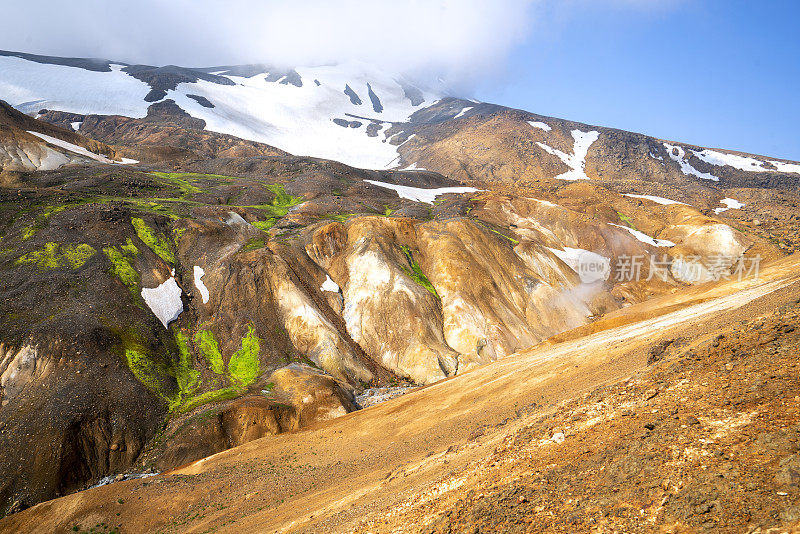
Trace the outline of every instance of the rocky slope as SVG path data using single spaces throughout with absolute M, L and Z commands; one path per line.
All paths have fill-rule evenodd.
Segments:
M 358 395 L 367 389 L 390 392 L 449 379 L 558 337 L 591 333 L 623 317 L 638 319 L 628 308 L 662 295 L 680 294 L 723 277 L 737 279 L 743 268 L 780 259 L 800 244 L 796 164 L 673 145 L 642 136 L 541 117 L 525 112 L 456 99 L 438 99 L 399 80 L 336 69 L 280 71 L 261 66 L 194 69 L 143 67 L 106 62 L 0 53 L 9 94 L 0 94 L 37 119 L 4 105 L 0 132 L 10 138 L 0 196 L 0 508 L 11 513 L 121 473 L 167 470 L 266 436 L 298 431 L 359 410 Z M 263 107 L 266 96 L 297 107 L 299 90 L 320 106 L 303 132 L 282 127 L 264 137 L 241 138 L 277 117 Z M 305 139 L 308 153 L 352 161 L 392 154 L 397 164 L 434 170 L 369 170 L 285 152 Z M 216 121 L 232 97 L 231 89 L 252 98 L 258 120 L 241 130 L 243 114 L 222 128 Z M 81 84 L 100 84 L 91 99 Z M 58 165 L 40 164 L 55 153 Z M 54 80 L 68 89 L 54 92 Z
M 779 528 L 791 530 L 795 500 L 791 463 L 797 448 L 790 429 L 797 424 L 795 402 L 783 392 L 792 390 L 798 292 L 798 257 L 793 256 L 764 269 L 760 280 L 708 284 L 622 309 L 595 333 L 559 343 L 546 344 L 401 397 L 299 432 L 267 437 L 152 479 L 127 481 L 40 504 L 0 522 L 0 530 L 117 528 L 121 531 L 303 531 L 314 532 L 459 530 L 571 530 L 594 526 L 632 530 L 696 531 L 709 522 L 732 531 Z
M 105 163 L 124 162 L 114 149 L 104 144 L 57 127 L 45 122 L 32 119 L 0 100 L 0 173 L 7 181 L 15 173 L 40 170 L 46 171 L 57 169 L 65 165 L 97 161 Z

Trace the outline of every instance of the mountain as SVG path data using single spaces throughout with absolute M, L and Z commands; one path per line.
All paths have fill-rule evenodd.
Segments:
M 253 441 L 290 456 L 321 444 L 323 456 L 337 454 L 369 484 L 379 484 L 360 470 L 366 465 L 409 465 L 520 413 L 517 405 L 536 410 L 538 395 L 551 395 L 536 377 L 546 371 L 565 401 L 588 389 L 644 371 L 659 328 L 676 330 L 669 339 L 707 342 L 691 325 L 700 318 L 733 330 L 725 309 L 765 313 L 763 307 L 744 305 L 758 295 L 781 304 L 797 272 L 795 252 L 800 244 L 800 163 L 690 145 L 455 97 L 360 64 L 286 69 L 260 65 L 183 68 L 0 52 L 0 237 L 0 510 L 10 513 L 117 478 L 135 478 L 116 487 L 139 489 L 197 474 L 200 486 L 211 483 L 203 465 L 222 466 L 236 451 L 204 459 Z M 63 528 L 118 524 L 90 501 L 56 517 L 43 512 L 44 504 L 0 522 L 0 530 Z M 162 529 L 161 515 L 121 507 L 133 530 Z M 182 506 L 203 507 L 185 487 L 164 518 Z M 207 525 L 199 513 L 185 520 L 198 529 L 215 528 L 229 519 L 214 515 Z M 105 506 L 115 487 L 87 491 Z M 620 342 L 628 348 L 619 362 L 608 356 Z M 186 465 L 179 475 L 140 479 Z M 406 447 L 392 432 L 408 432 L 414 441 Z M 313 488 L 305 488 L 286 502 L 299 503 Z M 236 487 L 248 487 L 243 474 L 236 470 Z M 365 458 L 371 442 L 382 456 Z M 763 266 L 764 282 L 753 279 Z

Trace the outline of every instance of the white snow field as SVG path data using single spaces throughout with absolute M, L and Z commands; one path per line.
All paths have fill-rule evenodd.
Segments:
M 679 164 L 682 172 L 688 176 L 693 175 L 699 178 L 715 181 L 719 181 L 719 178 L 708 173 L 700 172 L 691 165 L 686 157 L 685 151 L 682 147 L 664 142 L 664 145 L 670 158 Z
M 182 292 L 174 277 L 171 277 L 156 288 L 142 288 L 141 295 L 146 304 L 167 329 L 169 322 L 175 321 L 183 311 L 183 306 L 181 298 Z
M 363 180 L 363 181 L 379 187 L 395 190 L 400 198 L 405 198 L 413 201 L 431 204 L 440 195 L 448 193 L 464 193 L 480 191 L 476 188 L 463 186 L 459 187 L 448 187 L 427 189 L 393 184 L 371 180 Z
M 573 180 L 590 179 L 585 173 L 585 159 L 588 153 L 590 146 L 598 139 L 600 134 L 596 131 L 583 132 L 574 129 L 571 133 L 574 140 L 573 154 L 567 154 L 540 142 L 535 143 L 541 148 L 550 154 L 559 158 L 570 170 L 555 177 L 556 179 Z
M 121 71 L 122 65 L 111 65 L 112 72 L 97 72 L 75 67 L 38 63 L 15 57 L 0 56 L 0 98 L 22 112 L 30 114 L 45 108 L 81 114 L 91 114 L 122 115 L 138 118 L 144 117 L 150 104 L 143 99 L 151 89 L 148 85 Z
M 642 232 L 629 227 L 612 223 L 608 223 L 611 225 L 626 230 L 641 242 L 657 247 L 673 247 L 677 245 L 675 243 L 665 239 L 655 239 Z
M 634 198 L 646 199 L 662 205 L 670 205 L 674 204 L 685 205 L 687 204 L 681 202 L 657 196 L 649 195 L 627 194 L 623 194 L 623 196 Z
M 720 203 L 724 205 L 724 207 L 719 207 L 714 209 L 714 214 L 719 214 L 730 209 L 740 209 L 746 205 L 737 200 L 730 198 L 725 198 L 721 200 L 720 199 Z
M 175 91 L 169 91 L 167 96 L 193 116 L 205 120 L 207 129 L 269 144 L 293 154 L 331 159 L 361 168 L 382 169 L 392 167 L 398 158 L 397 147 L 389 143 L 384 133 L 394 122 L 406 122 L 413 113 L 434 103 L 439 96 L 423 92 L 424 101 L 415 107 L 406 96 L 401 85 L 392 77 L 361 63 L 352 62 L 340 65 L 297 69 L 303 87 L 266 81 L 264 73 L 250 77 L 226 76 L 238 85 L 226 86 L 204 81 L 179 84 Z M 382 122 L 383 128 L 376 137 L 369 137 L 366 131 L 371 119 Z M 207 109 L 187 94 L 204 96 L 216 107 Z M 354 103 L 344 91 L 347 85 L 358 97 L 361 103 Z M 362 123 L 358 127 L 340 126 L 333 119 Z M 369 94 L 369 88 L 380 101 L 381 110 L 377 112 Z

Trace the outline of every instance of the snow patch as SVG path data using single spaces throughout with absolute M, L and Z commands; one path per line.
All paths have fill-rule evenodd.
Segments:
M 453 117 L 453 119 L 457 119 L 464 116 L 464 114 L 474 108 L 472 107 L 474 106 L 470 106 L 462 109 L 457 115 Z
M 725 198 L 721 200 L 720 199 L 720 203 L 724 205 L 724 207 L 719 207 L 714 209 L 714 214 L 719 214 L 730 209 L 739 209 L 743 208 L 746 204 L 741 203 L 737 200 L 730 198 Z
M 599 132 L 595 131 L 583 132 L 574 129 L 571 133 L 574 140 L 573 154 L 567 154 L 559 150 L 553 148 L 541 142 L 537 142 L 538 146 L 547 152 L 559 158 L 570 170 L 555 177 L 558 179 L 571 180 L 590 179 L 585 173 L 585 159 L 588 153 L 589 148 L 599 137 Z
M 763 162 L 752 158 L 710 150 L 711 149 L 705 149 L 701 151 L 691 151 L 697 158 L 707 163 L 717 166 L 730 166 L 737 169 L 750 172 L 764 172 L 768 170 L 763 167 Z
M 194 278 L 194 282 L 196 287 L 199 291 L 201 295 L 203 304 L 209 303 L 210 294 L 208 289 L 202 281 L 202 277 L 204 276 L 205 272 L 203 268 L 199 266 L 194 266 L 193 272 Z
M 418 167 L 416 162 L 415 162 L 410 165 L 400 170 L 407 171 L 428 171 L 428 169 L 422 167 Z
M 326 274 L 326 279 L 320 287 L 321 291 L 327 291 L 331 292 L 338 293 L 340 290 L 339 286 L 331 279 L 329 275 Z
M 83 122 L 84 121 L 74 121 L 76 122 L 71 122 L 70 124 L 73 130 L 77 132 L 80 128 Z
M 528 124 L 533 127 L 536 128 L 546 131 L 551 131 L 552 129 L 549 125 L 543 122 L 533 121 L 527 121 Z
M 776 172 L 780 172 L 800 174 L 800 164 L 793 163 L 789 163 L 778 161 L 772 160 L 768 162 L 777 168 Z
M 673 247 L 677 245 L 669 240 L 661 239 L 655 239 L 642 232 L 629 227 L 612 223 L 608 223 L 612 226 L 624 229 L 634 236 L 637 240 L 655 247 Z
M 166 329 L 169 323 L 177 319 L 179 315 L 183 312 L 183 304 L 181 299 L 182 291 L 173 276 L 157 287 L 153 288 L 143 288 L 141 292 L 141 296 L 150 309 L 162 323 Z
M 646 199 L 662 205 L 673 205 L 671 204 L 687 205 L 687 204 L 662 197 L 655 196 L 649 195 L 627 194 L 623 194 L 623 196 L 634 198 Z
M 28 131 L 26 132 L 37 137 L 45 141 L 50 144 L 54 145 L 69 151 L 89 158 L 102 163 L 110 164 L 115 163 L 110 159 L 94 153 L 82 147 L 56 138 L 51 136 L 32 131 Z
M 691 165 L 686 157 L 685 151 L 682 147 L 664 142 L 664 145 L 670 158 L 679 164 L 682 172 L 688 176 L 693 175 L 699 178 L 715 181 L 719 180 L 717 177 L 707 173 L 700 172 Z
M 394 190 L 400 198 L 405 198 L 414 201 L 432 204 L 435 199 L 440 195 L 450 193 L 465 193 L 481 191 L 471 187 L 448 187 L 429 189 L 398 185 L 371 180 L 362 180 L 376 186 Z
M 784 172 L 800 174 L 800 165 L 772 160 L 768 162 L 777 168 L 773 169 L 764 167 L 764 162 L 754 158 L 733 154 L 716 151 L 708 149 L 700 151 L 696 151 L 692 150 L 693 154 L 704 162 L 718 166 L 729 166 L 743 171 L 752 172 Z

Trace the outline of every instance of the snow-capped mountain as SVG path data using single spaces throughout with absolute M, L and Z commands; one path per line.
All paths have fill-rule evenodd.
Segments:
M 393 123 L 407 121 L 411 115 L 440 99 L 442 94 L 423 90 L 398 76 L 392 76 L 366 64 L 358 63 L 291 69 L 280 69 L 262 65 L 192 69 L 171 66 L 155 67 L 117 63 L 109 61 L 54 58 L 0 51 L 0 98 L 25 113 L 35 114 L 43 108 L 81 114 L 118 115 L 143 118 L 152 103 L 170 99 L 193 117 L 205 120 L 206 129 L 268 144 L 293 154 L 336 160 L 356 167 L 378 169 L 396 166 L 398 160 L 397 143 L 391 143 L 387 131 Z

